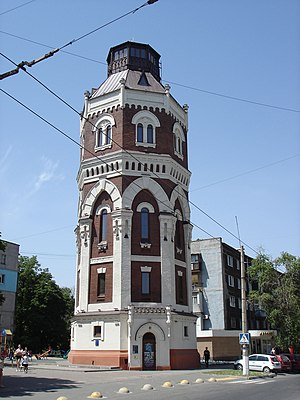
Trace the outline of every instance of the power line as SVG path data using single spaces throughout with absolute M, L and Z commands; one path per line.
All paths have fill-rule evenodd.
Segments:
M 242 173 L 217 181 L 203 186 L 189 191 L 192 192 L 193 192 L 210 187 L 221 183 L 226 182 L 251 173 L 256 172 L 263 169 L 267 168 L 274 165 L 282 163 L 289 160 L 300 156 L 300 154 L 295 154 L 295 155 L 279 160 L 251 170 L 246 171 Z
M 68 225 L 63 227 L 57 228 L 50 230 L 37 233 L 20 237 L 18 237 L 11 240 L 15 241 L 23 239 L 26 239 L 32 237 L 39 236 L 41 235 L 50 233 L 66 229 L 70 228 L 74 228 L 74 226 L 72 225 Z
M 37 113 L 20 101 L 10 94 L 4 90 L 0 88 L 2 92 L 22 106 L 33 114 L 40 119 L 49 125 L 64 136 L 82 149 L 83 149 L 94 157 L 94 154 L 67 134 L 53 124 Z M 186 197 L 185 199 L 198 210 L 214 222 L 228 233 L 235 238 L 239 240 L 239 238 L 231 232 L 225 227 L 203 210 L 195 204 L 188 199 Z M 196 224 L 190 221 L 192 225 L 196 227 L 209 236 L 213 238 L 215 237 L 200 227 Z M 252 247 L 245 242 L 241 241 L 243 244 L 256 253 L 258 253 Z M 96 155 L 95 157 L 107 165 L 109 164 L 105 161 L 100 157 Z M 136 182 L 132 181 L 138 188 L 142 190 L 143 188 L 139 186 Z M 175 188 L 177 195 L 182 196 L 179 192 Z M 118 173 L 121 174 L 121 172 L 117 171 L 113 165 L 113 169 Z M 160 200 L 159 201 L 163 204 L 168 207 L 169 206 Z M 120 146 L 119 147 L 125 151 L 129 154 L 131 154 Z M 160 177 L 156 173 L 152 172 L 155 176 Z M 139 160 L 132 156 L 135 160 L 139 161 Z M 124 178 L 130 180 L 125 175 Z M 63 103 L 67 104 L 64 100 Z M 173 212 L 173 209 L 169 209 Z M 72 109 L 74 107 L 70 106 Z M 58 97 L 57 95 L 54 96 Z
M 30 61 L 22 61 L 21 63 L 17 64 L 17 68 L 0 75 L 0 80 L 1 80 L 18 73 L 20 69 L 24 70 L 26 66 L 27 67 L 31 67 L 36 64 L 52 56 L 61 50 L 81 40 L 107 26 L 131 14 L 135 13 L 147 5 L 152 5 L 159 0 L 147 0 L 144 4 L 106 23 L 96 28 L 77 38 L 72 40 L 60 47 L 53 50 L 37 59 Z
M 268 103 L 264 103 L 234 96 L 228 95 L 218 92 L 209 91 L 204 89 L 194 87 L 166 80 L 161 80 L 164 82 L 191 90 L 198 91 L 203 93 L 236 101 L 244 102 L 260 106 L 267 107 L 284 111 L 295 112 L 299 114 L 300 110 L 284 107 L 273 105 Z M 54 46 L 51 46 L 38 42 L 13 34 L 0 30 L 0 33 L 2 33 L 25 41 L 45 47 L 53 49 Z M 106 66 L 107 64 L 106 62 L 100 61 L 74 53 L 63 50 L 59 50 L 63 53 L 86 60 L 92 62 L 101 64 Z M 12 75 L 18 72 L 10 73 L 13 71 L 9 71 L 11 72 L 0 75 L 0 80 L 6 78 L 7 74 Z M 19 64 L 14 64 L 17 66 Z
M 10 94 L 4 90 L 0 88 L 0 92 L 1 91 L 20 105 L 26 109 L 34 115 L 50 126 L 64 136 L 78 146 L 93 156 L 94 156 L 94 154 L 82 145 L 60 129 L 40 115 Z M 200 227 L 196 224 L 192 223 L 192 225 L 196 227 L 209 236 L 213 238 L 214 236 L 209 233 Z M 131 182 L 131 180 L 125 175 L 126 176 L 122 176 L 129 181 L 129 182 L 135 184 L 140 190 L 144 189 L 138 185 L 135 181 Z M 100 157 L 97 154 L 95 157 L 105 164 L 108 165 L 108 163 Z M 170 208 L 171 212 L 173 212 L 173 208 L 172 210 L 167 204 L 162 201 L 157 199 L 159 201 L 166 206 Z M 116 170 L 114 166 L 113 167 L 114 171 L 120 174 L 121 175 L 122 174 L 120 171 Z
M 181 84 L 169 81 L 163 80 L 165 82 L 174 85 L 182 87 L 188 89 L 193 90 L 215 96 L 217 96 L 233 100 L 252 104 L 270 108 L 286 111 L 298 113 L 300 113 L 300 110 L 284 107 L 273 105 L 271 104 L 254 101 L 247 99 L 233 96 L 227 95 L 220 93 L 206 90 L 194 87 Z
M 1 13 L 0 12 L 0 16 L 15 10 L 22 7 L 27 5 L 37 0 L 31 0 L 27 2 L 13 8 L 5 11 Z
M 48 45 L 29 39 L 13 34 L 3 31 L 0 30 L 0 33 L 19 39 L 24 41 L 52 49 L 55 47 L 53 46 Z M 71 52 L 65 51 L 66 50 L 61 50 L 61 52 L 66 54 L 74 56 L 89 61 L 107 66 L 107 63 L 105 62 L 100 61 L 87 57 Z

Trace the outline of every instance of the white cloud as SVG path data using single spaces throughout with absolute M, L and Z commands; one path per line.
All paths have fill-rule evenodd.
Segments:
M 57 171 L 59 164 L 58 160 L 55 162 L 48 158 L 44 156 L 42 158 L 43 167 L 40 173 L 34 179 L 25 197 L 27 199 L 31 197 L 35 194 L 47 183 L 51 181 L 63 180 L 64 178 L 63 174 L 58 174 Z

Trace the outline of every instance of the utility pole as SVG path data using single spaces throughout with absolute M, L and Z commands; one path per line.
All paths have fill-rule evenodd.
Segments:
M 242 318 L 242 333 L 247 333 L 247 314 L 246 291 L 246 273 L 244 257 L 244 248 L 241 244 L 240 247 L 240 253 L 241 275 L 241 296 Z M 243 366 L 243 375 L 248 375 L 249 373 L 249 345 L 247 344 L 242 344 Z

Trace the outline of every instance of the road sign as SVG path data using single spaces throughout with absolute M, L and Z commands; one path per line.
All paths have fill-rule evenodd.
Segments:
M 250 334 L 248 333 L 239 333 L 239 343 L 242 344 L 250 344 Z

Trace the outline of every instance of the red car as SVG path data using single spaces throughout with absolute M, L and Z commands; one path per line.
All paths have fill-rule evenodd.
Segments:
M 278 354 L 280 355 L 276 355 L 277 359 L 280 361 L 281 367 L 281 371 L 284 372 L 290 372 L 292 369 L 292 363 L 290 359 L 287 355 L 283 354 Z
M 300 372 L 300 354 L 296 354 L 284 353 L 283 355 L 290 359 L 291 365 L 291 370 L 294 372 Z

